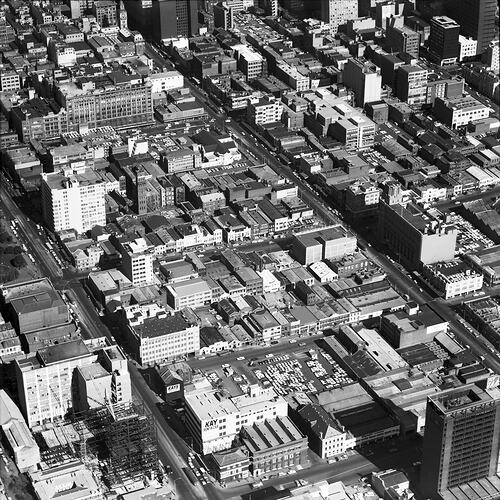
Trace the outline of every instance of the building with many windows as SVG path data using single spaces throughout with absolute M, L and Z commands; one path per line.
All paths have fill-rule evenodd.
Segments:
M 415 105 L 417 106 L 425 104 L 427 99 L 427 91 L 428 73 L 427 69 L 421 67 L 416 65 L 403 65 L 397 69 L 396 76 L 396 96 L 401 100 L 406 102 L 410 105 Z
M 83 233 L 98 225 L 102 226 L 106 225 L 106 212 L 105 205 L 106 185 L 103 179 L 96 174 L 92 169 L 84 168 L 77 170 L 42 174 L 41 194 L 42 202 L 42 214 L 45 222 L 51 230 L 57 232 L 69 229 L 73 229 L 79 233 Z
M 406 53 L 414 57 L 419 57 L 420 39 L 420 33 L 411 29 L 404 25 L 402 26 L 395 26 L 389 25 L 386 32 L 387 40 L 387 48 L 396 53 Z
M 252 425 L 242 427 L 241 438 L 246 449 L 250 460 L 250 473 L 256 477 L 275 472 L 300 465 L 306 458 L 308 447 L 307 439 L 287 416 L 274 418 L 256 422 Z
M 11 112 L 11 119 L 13 128 L 17 133 L 20 141 L 24 142 L 28 142 L 33 139 L 40 140 L 48 140 L 58 138 L 68 131 L 68 123 L 67 114 L 64 108 L 57 104 L 54 99 L 36 98 L 28 100 L 17 106 L 12 107 Z
M 477 41 L 477 53 L 480 54 L 484 51 L 490 42 L 496 38 L 495 21 L 495 15 L 497 11 L 497 4 L 496 0 L 459 0 L 450 11 L 450 15 L 459 23 L 461 32 L 465 36 L 469 37 Z
M 15 360 L 15 369 L 20 405 L 22 411 L 30 428 L 45 423 L 60 419 L 65 416 L 67 412 L 79 405 L 79 399 L 83 398 L 84 394 L 78 392 L 74 370 L 79 368 L 85 372 L 92 365 L 97 363 L 110 373 L 115 371 L 114 359 L 127 361 L 119 346 L 103 347 L 103 351 L 110 350 L 107 354 L 92 349 L 92 344 L 79 340 L 62 343 L 38 350 L 37 355 Z M 96 377 L 87 376 L 89 390 L 87 394 L 92 394 L 93 399 L 99 393 L 106 396 L 112 402 L 118 402 L 123 401 L 123 395 L 131 393 L 123 389 L 123 384 L 130 382 L 127 371 L 124 379 L 118 385 L 116 377 L 106 378 L 105 386 L 95 389 L 99 382 Z M 126 362 L 120 369 L 124 374 L 127 366 Z M 102 360 L 103 356 L 108 358 L 108 364 Z
M 167 285 L 166 289 L 167 295 L 167 303 L 176 311 L 180 310 L 186 307 L 199 308 L 211 303 L 212 299 L 212 290 L 209 286 L 206 281 L 201 278 L 196 278 L 188 281 Z
M 460 53 L 459 35 L 460 33 L 460 25 L 450 18 L 445 16 L 438 16 L 431 19 L 431 24 L 429 40 L 429 53 L 431 58 L 441 65 L 446 64 L 455 63 L 459 57 Z
M 95 16 L 98 23 L 101 27 L 116 26 L 118 23 L 117 9 L 117 5 L 116 1 L 112 0 L 95 0 L 92 7 L 92 11 Z
M 251 426 L 257 422 L 262 422 L 266 419 L 273 419 L 279 417 L 286 417 L 288 412 L 288 404 L 284 398 L 276 394 L 273 388 L 263 388 L 255 384 L 248 386 L 248 392 L 239 396 L 229 397 L 223 395 L 218 391 L 206 384 L 185 393 L 186 413 L 186 426 L 194 441 L 193 445 L 195 449 L 203 454 L 229 449 L 243 426 Z
M 350 58 L 344 66 L 343 73 L 343 81 L 346 86 L 352 89 L 355 95 L 355 102 L 357 107 L 364 107 L 366 103 L 380 101 L 381 97 L 382 76 L 378 67 L 366 61 L 358 59 Z
M 135 286 L 139 286 L 147 284 L 151 284 L 154 280 L 153 262 L 155 257 L 154 252 L 154 247 L 147 242 L 144 238 L 136 238 L 138 239 L 121 244 L 122 262 L 122 269 L 124 273 L 131 281 Z
M 447 300 L 456 297 L 468 295 L 481 290 L 483 283 L 483 274 L 472 269 L 465 263 L 457 259 L 449 262 L 439 263 L 424 266 L 422 274 L 435 290 Z
M 91 128 L 110 126 L 120 129 L 130 128 L 154 123 L 153 113 L 152 84 L 148 82 L 144 83 L 140 77 L 129 79 L 124 75 L 111 73 L 111 74 L 83 81 L 63 83 L 58 86 L 56 92 L 56 101 L 66 109 L 67 115 L 68 130 L 76 130 L 85 125 Z
M 358 0 L 323 0 L 321 3 L 321 19 L 330 25 L 330 30 L 331 34 L 336 34 L 340 25 L 344 24 L 349 20 L 358 18 Z
M 437 119 L 453 129 L 459 128 L 468 125 L 468 123 L 483 119 L 489 116 L 491 109 L 468 94 L 466 97 L 460 96 L 448 98 L 435 98 L 434 113 Z
M 485 391 L 472 384 L 454 388 L 429 397 L 427 405 L 424 442 L 420 481 L 422 494 L 427 498 L 454 498 L 453 490 L 460 491 L 460 486 L 474 489 L 481 488 L 480 481 L 497 474 L 500 446 L 500 392 L 498 388 Z M 500 491 L 497 478 L 496 494 L 492 496 L 482 496 L 482 498 L 498 498 Z M 486 491 L 491 494 L 490 486 Z
M 405 207 L 398 203 L 390 205 L 383 200 L 380 205 L 379 228 L 379 237 L 381 242 L 387 245 L 391 252 L 398 256 L 399 261 L 410 269 L 418 269 L 423 264 L 431 264 L 454 259 L 458 231 L 456 227 L 448 223 L 439 215 L 433 218 L 424 213 L 416 205 L 410 204 Z
M 260 125 L 278 122 L 280 122 L 284 107 L 281 100 L 271 97 L 262 97 L 257 103 L 251 103 L 248 107 L 248 118 L 251 124 Z
M 199 326 L 188 321 L 180 311 L 169 315 L 163 308 L 154 304 L 145 307 L 135 306 L 128 306 L 125 310 L 128 326 L 126 331 L 135 359 L 143 365 L 163 364 L 176 358 L 189 354 L 197 353 L 200 348 L 200 330 Z

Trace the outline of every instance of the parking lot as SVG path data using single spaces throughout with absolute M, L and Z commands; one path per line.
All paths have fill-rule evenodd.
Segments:
M 457 239 L 457 252 L 460 254 L 464 254 L 476 251 L 485 248 L 489 248 L 494 246 L 494 242 L 461 216 L 458 214 L 451 212 L 448 215 L 450 223 L 453 223 L 459 231 Z
M 285 396 L 296 392 L 317 393 L 340 387 L 351 382 L 350 376 L 324 351 L 312 350 L 306 353 L 300 353 L 292 355 L 286 354 L 270 357 L 256 362 L 253 368 L 254 376 L 265 386 L 272 386 L 278 394 Z

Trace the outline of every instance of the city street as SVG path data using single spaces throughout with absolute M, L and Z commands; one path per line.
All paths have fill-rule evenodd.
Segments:
M 50 278 L 57 289 L 65 292 L 83 329 L 83 337 L 94 338 L 104 336 L 114 342 L 113 336 L 102 321 L 79 276 L 62 270 L 45 245 L 44 237 L 39 232 L 36 226 L 15 203 L 7 181 L 2 174 L 0 181 L 0 204 L 6 216 L 17 221 L 22 238 L 26 243 L 29 253 L 34 256 L 40 275 Z M 134 397 L 142 402 L 153 417 L 156 424 L 160 459 L 173 468 L 170 477 L 182 498 L 219 500 L 247 493 L 252 489 L 246 484 L 224 489 L 214 485 L 201 486 L 192 484 L 187 478 L 183 470 L 187 465 L 185 461 L 190 448 L 169 426 L 158 407 L 158 398 L 150 389 L 134 363 L 130 360 L 129 365 Z M 478 356 L 483 356 L 485 365 L 500 374 L 500 360 L 497 354 L 491 353 L 485 345 L 459 321 L 456 313 L 444 300 L 436 298 L 424 289 L 398 264 L 372 246 L 363 238 L 358 235 L 358 240 L 367 255 L 386 272 L 388 279 L 398 291 L 419 304 L 427 304 L 438 314 L 449 322 L 459 341 Z M 290 476 L 271 478 L 265 482 L 264 487 L 274 487 L 298 479 L 314 481 L 322 479 L 335 480 L 347 480 L 383 468 L 411 468 L 411 464 L 420 458 L 421 451 L 415 446 L 399 446 L 396 452 L 388 453 L 386 444 L 366 456 L 356 454 L 343 461 L 333 464 L 321 463 Z M 298 186 L 301 198 L 329 225 L 341 224 L 348 229 L 352 230 L 336 216 L 328 205 L 291 167 L 280 162 L 275 155 L 232 119 L 224 123 L 224 128 L 230 132 L 242 149 L 250 152 L 257 162 L 265 162 L 276 172 Z M 290 338 L 284 339 L 277 344 L 269 346 L 253 346 L 229 353 L 204 359 L 192 359 L 188 362 L 194 370 L 209 370 L 225 363 L 231 363 L 244 355 L 246 364 L 251 358 L 284 352 L 304 351 L 323 335 L 314 335 L 290 344 Z M 289 237 L 272 242 L 264 241 L 240 244 L 237 248 L 244 252 L 285 248 L 289 245 Z M 209 101 L 207 94 L 186 79 L 186 84 L 197 99 L 204 103 L 209 115 L 217 120 L 220 116 Z M 472 193 L 461 197 L 456 201 L 467 201 L 500 195 L 500 186 L 485 193 Z M 171 67 L 171 63 L 162 57 L 155 49 L 147 46 L 146 52 L 152 56 L 157 65 Z M 438 208 L 449 208 L 457 202 L 436 202 Z

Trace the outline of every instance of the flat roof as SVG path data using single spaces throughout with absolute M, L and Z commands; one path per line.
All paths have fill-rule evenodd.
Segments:
M 92 353 L 81 339 L 77 339 L 77 340 L 54 345 L 38 350 L 37 355 L 40 361 L 44 366 L 65 361 L 76 358 L 89 356 Z
M 190 325 L 186 320 L 181 313 L 176 313 L 173 315 L 164 317 L 148 318 L 144 320 L 144 323 L 133 327 L 136 333 L 142 338 L 152 338 L 171 334 L 182 331 L 190 327 Z
M 177 298 L 189 296 L 194 294 L 206 292 L 210 292 L 211 290 L 206 281 L 201 278 L 196 278 L 188 281 L 173 284 L 169 284 L 167 287 L 171 292 Z

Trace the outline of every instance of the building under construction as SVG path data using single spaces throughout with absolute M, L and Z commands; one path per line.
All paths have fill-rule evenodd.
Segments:
M 111 404 L 74 414 L 70 423 L 61 423 L 50 430 L 42 432 L 40 438 L 44 443 L 43 460 L 49 464 L 51 462 L 60 463 L 65 460 L 65 455 L 69 459 L 79 458 L 91 469 L 99 471 L 104 483 L 111 488 L 139 481 L 158 472 L 157 441 L 153 417 L 145 413 L 143 405 L 134 403 L 123 403 L 121 404 Z

